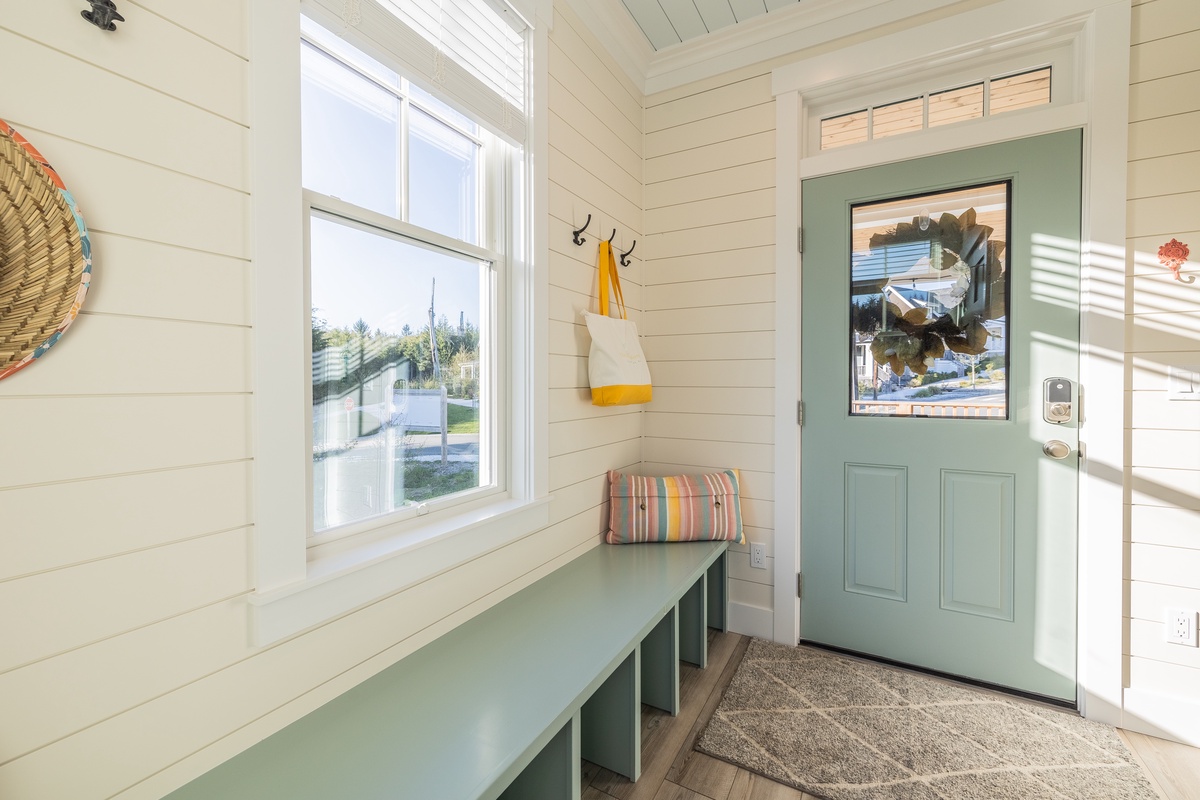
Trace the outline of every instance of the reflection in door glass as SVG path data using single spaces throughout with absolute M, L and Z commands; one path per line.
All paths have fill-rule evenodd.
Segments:
M 1000 183 L 853 206 L 850 302 L 851 364 L 850 409 L 851 415 L 1007 419 L 1008 275 L 1005 260 L 1008 231 L 1009 183 Z

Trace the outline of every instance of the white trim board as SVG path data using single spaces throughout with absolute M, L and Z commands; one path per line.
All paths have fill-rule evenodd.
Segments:
M 798 497 L 800 449 L 781 446 L 795 436 L 793 415 L 781 412 L 799 399 L 799 272 L 802 268 L 793 237 L 800 223 L 799 185 L 800 179 L 1074 127 L 1085 129 L 1083 238 L 1084 242 L 1081 321 L 1081 378 L 1084 386 L 1123 385 L 1123 361 L 1111 355 L 1124 353 L 1125 227 L 1130 1 L 1062 0 L 1051 5 L 1035 0 L 1002 0 L 996 3 L 782 67 L 773 72 L 773 90 L 778 104 L 776 266 L 776 348 L 777 368 L 776 497 Z M 874 76 L 927 72 L 930 41 L 955 41 L 955 48 L 937 55 L 948 73 L 969 67 L 973 60 L 990 58 L 999 47 L 1036 49 L 1039 30 L 1068 33 L 1076 65 L 1072 103 L 867 143 L 806 158 L 804 112 L 807 95 L 819 96 L 823 103 L 840 92 L 865 91 Z M 1121 477 L 1125 461 L 1123 393 L 1109 393 L 1112 397 L 1092 396 L 1081 438 L 1088 456 L 1081 465 L 1079 536 L 1079 607 L 1078 672 L 1080 708 L 1087 717 L 1115 725 L 1122 725 L 1123 598 L 1123 507 Z M 775 640 L 794 645 L 799 624 L 798 603 L 787 599 L 795 580 L 791 560 L 799 551 L 798 505 L 776 504 Z M 973 49 L 961 39 L 963 31 L 988 31 Z
M 773 614 L 771 610 L 747 604 L 730 601 L 727 606 L 728 622 L 728 628 L 730 632 L 769 640 L 773 639 Z
M 631 81 L 646 95 L 666 90 L 763 62 L 887 25 L 900 23 L 909 18 L 959 5 L 962 0 L 806 0 L 787 9 L 760 15 L 710 34 L 655 51 L 620 0 L 565 0 L 614 58 Z

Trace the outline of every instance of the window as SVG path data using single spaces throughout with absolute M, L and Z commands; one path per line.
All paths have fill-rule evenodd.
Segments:
M 1038 69 L 996 77 L 962 86 L 928 93 L 920 97 L 883 104 L 866 109 L 823 118 L 820 123 L 820 148 L 825 150 L 972 119 L 978 119 L 1020 109 L 1049 104 L 1051 100 L 1051 66 Z
M 928 417 L 1002 421 L 1009 418 L 1007 377 L 1009 272 L 1006 261 L 1011 185 L 1005 182 L 852 205 L 852 249 L 848 274 L 850 285 L 849 343 L 853 376 L 848 395 L 850 416 Z
M 532 107 L 545 108 L 548 3 L 516 0 L 301 0 L 300 9 L 285 3 L 251 4 L 251 158 L 254 301 L 254 495 L 252 639 L 264 645 L 363 606 L 529 535 L 548 524 L 546 437 L 546 240 L 533 235 L 532 219 L 545 219 L 548 184 L 540 171 L 548 146 L 529 126 Z
M 306 17 L 301 22 L 302 175 L 309 217 L 307 240 L 312 329 L 312 534 L 358 530 L 357 524 L 392 514 L 420 514 L 430 502 L 497 488 L 494 387 L 497 286 L 503 285 L 506 259 L 496 248 L 495 222 L 509 216 L 488 208 L 491 184 L 504 184 L 504 171 L 495 167 L 508 148 L 481 126 Z M 473 365 L 471 378 L 459 377 L 466 364 Z

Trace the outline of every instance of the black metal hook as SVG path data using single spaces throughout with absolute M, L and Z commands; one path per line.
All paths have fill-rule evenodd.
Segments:
M 633 251 L 636 246 L 636 240 L 634 240 L 629 251 L 627 251 L 624 253 L 620 254 L 620 262 L 621 266 L 629 267 L 630 263 L 628 257 Z
M 589 213 L 584 225 L 579 229 L 573 231 L 573 241 L 576 246 L 581 246 L 585 243 L 586 239 L 580 236 L 586 230 L 590 223 L 592 215 Z
M 124 22 L 125 18 L 118 12 L 113 0 L 87 0 L 93 8 L 89 11 L 81 11 L 81 16 L 89 22 L 105 31 L 116 31 L 116 22 Z
M 615 237 L 617 231 L 614 227 L 612 234 L 609 239 L 608 242 L 610 245 Z

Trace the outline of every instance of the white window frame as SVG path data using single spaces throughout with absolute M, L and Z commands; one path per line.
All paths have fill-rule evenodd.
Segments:
M 549 522 L 547 420 L 548 245 L 545 226 L 549 187 L 546 181 L 547 35 L 550 6 L 546 0 L 513 0 L 509 11 L 530 24 L 531 55 L 527 87 L 528 128 L 523 160 L 507 160 L 508 186 L 524 186 L 519 231 L 510 220 L 497 220 L 504 235 L 490 246 L 509 255 L 495 342 L 497 407 L 508 411 L 497 425 L 498 472 L 505 476 L 501 490 L 439 511 L 432 502 L 416 522 L 380 517 L 370 531 L 325 540 L 310 548 L 312 502 L 309 478 L 311 467 L 311 328 L 305 230 L 311 200 L 301 188 L 300 99 L 300 3 L 253 0 L 250 8 L 251 54 L 250 162 L 254 312 L 253 490 L 255 523 L 251 559 L 253 592 L 249 596 L 251 640 L 264 646 L 340 616 L 534 533 Z M 386 228 L 403 235 L 405 224 L 391 219 Z M 497 204 L 489 197 L 489 206 L 511 208 L 516 199 Z

